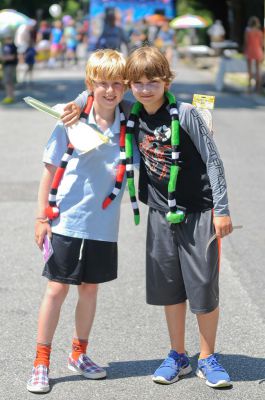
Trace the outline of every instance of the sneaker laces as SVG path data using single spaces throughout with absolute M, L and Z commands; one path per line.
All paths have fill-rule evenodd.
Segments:
M 225 372 L 225 370 L 218 362 L 214 356 L 211 356 L 207 361 L 205 364 L 205 366 L 214 371 L 223 372 Z
M 172 357 L 168 357 L 162 362 L 161 367 L 169 367 L 178 366 L 176 367 L 180 368 L 180 360 L 177 360 Z

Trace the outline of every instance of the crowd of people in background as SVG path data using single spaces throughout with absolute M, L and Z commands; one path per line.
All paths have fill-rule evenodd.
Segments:
M 36 62 L 48 68 L 71 66 L 77 65 L 79 56 L 77 50 L 81 43 L 85 50 L 82 56 L 86 57 L 89 50 L 109 48 L 120 50 L 126 55 L 145 44 L 157 46 L 165 55 L 170 65 L 172 65 L 177 48 L 177 32 L 170 27 L 169 20 L 165 17 L 158 23 L 152 24 L 147 17 L 132 24 L 128 24 L 123 28 L 118 22 L 114 13 L 106 14 L 101 33 L 98 37 L 96 42 L 89 42 L 89 23 L 87 19 L 76 21 L 70 16 L 66 15 L 59 19 L 52 22 L 45 20 L 29 25 L 22 25 L 17 29 L 14 37 L 8 34 L 3 38 L 1 55 L 3 70 L 2 82 L 5 88 L 6 96 L 1 103 L 8 104 L 14 102 L 14 86 L 16 82 L 16 65 L 22 66 L 18 81 L 31 84 L 34 67 Z M 263 58 L 262 39 L 262 32 L 257 17 L 252 17 L 252 25 L 247 26 L 245 37 L 245 47 L 244 51 L 247 61 L 249 76 L 249 88 L 254 77 L 258 91 L 261 86 L 261 79 L 260 64 Z M 207 31 L 210 39 L 210 44 L 223 41 L 226 33 L 221 21 L 217 20 Z M 255 73 L 251 64 L 255 64 Z M 255 50 L 255 60 L 252 54 Z
M 14 88 L 17 81 L 16 72 L 19 64 L 19 82 L 30 84 L 32 83 L 34 66 L 36 62 L 48 68 L 62 67 L 74 65 L 78 64 L 78 57 L 77 50 L 79 45 L 83 44 L 86 51 L 98 48 L 110 48 L 120 50 L 126 54 L 135 49 L 145 44 L 155 44 L 166 56 L 171 64 L 173 51 L 176 45 L 175 38 L 175 32 L 169 28 L 169 21 L 165 20 L 164 24 L 160 26 L 149 25 L 145 19 L 139 21 L 133 26 L 128 26 L 124 29 L 116 24 L 115 14 L 108 14 L 104 20 L 102 31 L 94 45 L 89 44 L 88 33 L 89 29 L 87 20 L 80 22 L 75 21 L 72 17 L 66 15 L 60 20 L 55 20 L 51 22 L 43 20 L 38 23 L 19 26 L 14 35 L 8 32 L 6 34 L 2 41 L 1 57 L 3 69 L 3 84 L 6 92 L 6 96 L 2 101 L 3 104 L 10 104 L 14 102 Z
M 41 21 L 38 28 L 31 28 L 31 34 L 27 39 L 27 46 L 32 40 L 35 45 L 36 56 L 38 61 L 47 61 L 47 65 L 51 68 L 55 66 L 57 61 L 60 61 L 62 65 L 66 62 L 71 63 L 77 63 L 77 59 L 76 52 L 78 43 L 83 42 L 87 37 L 88 30 L 86 24 L 87 23 L 77 23 L 74 19 L 69 16 L 65 16 L 60 20 L 56 20 L 51 23 L 45 20 Z M 19 31 L 19 29 L 16 33 L 16 38 Z
M 7 96 L 2 100 L 2 104 L 10 104 L 14 102 L 14 89 L 18 76 L 17 66 L 22 66 L 19 69 L 19 82 L 32 84 L 34 66 L 37 61 L 49 68 L 53 68 L 57 66 L 71 65 L 75 65 L 78 61 L 76 50 L 79 43 L 87 43 L 88 29 L 87 21 L 77 23 L 71 16 L 65 16 L 60 20 L 56 20 L 51 23 L 45 20 L 41 21 L 38 25 L 34 20 L 32 24 L 24 24 L 19 26 L 14 34 L 11 30 L 7 30 L 3 36 L 0 57 L 3 71 L 2 82 Z

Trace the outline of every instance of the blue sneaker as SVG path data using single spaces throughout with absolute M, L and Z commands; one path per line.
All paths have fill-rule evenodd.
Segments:
M 152 378 L 154 382 L 164 384 L 171 384 L 178 381 L 179 377 L 189 374 L 192 370 L 189 359 L 185 354 L 180 354 L 173 350 L 171 350 L 167 357 L 154 373 Z
M 214 388 L 225 387 L 231 386 L 232 384 L 229 376 L 225 369 L 219 364 L 214 355 L 211 355 L 205 359 L 198 359 L 198 367 L 196 371 L 196 375 L 201 378 L 206 379 L 206 385 Z

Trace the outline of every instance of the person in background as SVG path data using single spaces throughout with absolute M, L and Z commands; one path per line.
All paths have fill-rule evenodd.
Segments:
M 77 31 L 75 25 L 75 21 L 72 19 L 68 21 L 63 33 L 65 45 L 66 46 L 65 55 L 66 61 L 70 62 L 68 63 L 74 62 L 76 65 L 77 61 L 76 55 L 77 43 Z
M 162 53 L 164 53 L 170 65 L 172 65 L 173 53 L 175 46 L 176 42 L 175 41 L 175 31 L 169 27 L 169 21 L 165 21 L 162 25 L 157 35 L 154 45 L 159 48 Z
M 207 32 L 210 38 L 210 43 L 211 47 L 215 50 L 216 55 L 221 55 L 222 51 L 218 44 L 223 41 L 224 41 L 225 37 L 225 30 L 221 20 L 216 20 L 213 25 L 208 28 Z
M 2 61 L 3 69 L 3 82 L 6 94 L 6 97 L 2 100 L 2 104 L 6 104 L 6 105 L 10 104 L 14 102 L 14 92 L 16 80 L 16 69 L 18 62 L 17 48 L 15 44 L 14 45 L 14 40 L 10 32 L 6 32 L 3 40 L 2 53 L 1 57 Z
M 245 31 L 244 44 L 244 53 L 246 58 L 248 71 L 248 90 L 251 91 L 252 80 L 253 80 L 255 76 L 255 90 L 260 93 L 261 89 L 261 63 L 264 57 L 263 40 L 263 35 L 261 29 L 261 25 L 259 20 L 256 16 L 252 16 L 249 20 Z
M 142 46 L 147 45 L 149 42 L 149 25 L 146 19 L 144 18 L 143 18 L 140 24 L 140 28 L 142 36 Z
M 216 20 L 212 26 L 207 30 L 208 35 L 209 34 L 211 42 L 220 42 L 224 40 L 225 36 L 225 30 L 221 20 Z
M 57 59 L 59 58 L 62 52 L 62 42 L 63 36 L 62 25 L 61 21 L 57 20 L 56 22 L 55 20 L 53 27 L 51 31 L 51 36 L 50 40 L 51 40 L 50 52 L 50 56 L 48 64 L 49 67 L 54 67 L 56 64 Z
M 27 79 L 29 85 L 32 83 L 33 75 L 34 63 L 35 65 L 36 50 L 34 46 L 33 40 L 32 39 L 29 45 L 24 54 L 24 59 L 27 66 L 27 68 L 25 72 L 23 81 L 26 82 Z
M 109 13 L 106 17 L 104 26 L 103 31 L 98 40 L 97 47 L 98 49 L 102 49 L 106 48 L 113 49 L 120 51 L 121 50 L 121 46 L 124 42 L 127 48 L 129 41 L 129 40 L 126 33 L 125 32 L 121 27 L 116 25 L 116 18 L 114 13 Z
M 47 40 L 48 41 L 50 40 L 51 30 L 51 29 L 47 21 L 46 20 L 42 20 L 40 23 L 39 29 L 38 29 L 36 38 L 36 42 L 38 43 L 43 40 Z
M 41 61 L 45 63 L 49 60 L 50 54 L 50 42 L 51 28 L 47 21 L 43 19 L 40 23 L 39 29 L 37 30 L 36 39 L 36 50 L 38 54 L 38 61 Z
M 18 59 L 20 64 L 24 64 L 24 55 L 27 48 L 28 48 L 31 41 L 31 26 L 26 24 L 21 24 L 17 29 L 15 33 L 14 42 L 17 48 L 18 55 Z
M 147 24 L 145 20 L 142 21 L 138 23 L 136 23 L 132 29 L 129 37 L 130 41 L 129 45 L 130 51 L 132 51 L 148 43 L 148 32 L 147 28 L 149 27 L 145 24 Z

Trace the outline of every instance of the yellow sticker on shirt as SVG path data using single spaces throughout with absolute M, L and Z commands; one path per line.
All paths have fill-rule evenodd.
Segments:
M 192 106 L 193 104 L 196 108 L 209 109 L 214 109 L 215 96 L 204 95 L 198 94 L 194 94 L 193 97 Z

